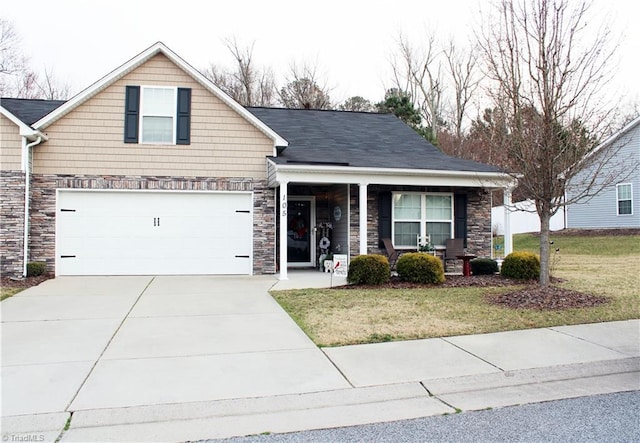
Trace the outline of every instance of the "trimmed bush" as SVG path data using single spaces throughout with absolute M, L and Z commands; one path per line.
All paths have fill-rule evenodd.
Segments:
M 505 277 L 526 280 L 538 279 L 540 275 L 540 261 L 538 255 L 528 252 L 513 252 L 505 257 L 501 269 L 501 274 Z
M 387 257 L 379 254 L 370 254 L 368 255 L 361 255 L 353 258 L 349 265 L 347 279 L 348 283 L 357 284 L 380 285 L 389 281 L 391 273 L 389 263 Z
M 34 277 L 42 275 L 46 272 L 46 263 L 44 262 L 31 262 L 27 263 L 27 277 Z
M 396 267 L 399 276 L 401 280 L 414 283 L 431 283 L 435 284 L 444 282 L 445 279 L 442 261 L 438 258 L 430 254 L 417 252 L 415 253 L 408 253 L 404 254 L 398 259 Z
M 498 264 L 495 260 L 488 258 L 478 258 L 470 261 L 471 271 L 473 275 L 493 275 L 499 271 Z

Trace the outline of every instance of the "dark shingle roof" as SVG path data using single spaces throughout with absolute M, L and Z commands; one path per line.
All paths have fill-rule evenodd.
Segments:
M 501 172 L 498 168 L 480 163 L 448 156 L 428 142 L 407 125 L 392 114 L 315 110 L 266 108 L 247 107 L 249 111 L 289 142 L 289 146 L 280 154 L 271 159 L 278 164 L 328 164 L 358 167 L 443 170 L 450 171 L 491 172 Z
M 21 99 L 13 98 L 0 98 L 0 105 L 6 109 L 27 125 L 31 125 L 57 108 L 66 102 L 62 100 Z

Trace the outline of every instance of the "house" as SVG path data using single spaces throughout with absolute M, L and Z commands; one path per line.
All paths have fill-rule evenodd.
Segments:
M 609 183 L 594 197 L 583 202 L 568 205 L 566 209 L 567 228 L 640 228 L 640 115 L 596 148 L 593 155 L 610 155 L 611 157 L 597 174 Z M 582 189 L 583 183 L 596 175 L 596 167 L 592 166 L 585 169 L 572 180 L 567 188 L 567 202 Z
M 430 234 L 432 243 L 443 245 L 447 237 L 464 238 L 469 252 L 483 257 L 491 254 L 491 214 L 489 190 L 510 185 L 510 177 L 493 167 L 444 155 L 391 114 L 242 107 L 162 43 L 156 43 L 66 102 L 11 99 L 0 100 L 1 202 L 1 275 L 24 275 L 28 261 L 46 261 L 48 270 L 58 275 L 193 274 L 271 274 L 279 271 L 284 280 L 288 268 L 315 266 L 321 251 L 355 255 L 379 252 L 382 238 L 391 237 L 398 248 L 415 248 L 417 234 Z

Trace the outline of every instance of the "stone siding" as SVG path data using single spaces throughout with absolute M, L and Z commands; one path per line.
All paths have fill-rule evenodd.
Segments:
M 60 175 L 50 175 L 34 174 L 32 178 L 30 240 L 30 256 L 32 260 L 46 261 L 48 271 L 53 272 L 55 265 L 55 221 L 56 189 L 101 189 L 124 190 L 161 190 L 184 191 L 254 191 L 254 196 L 254 254 L 253 273 L 258 274 L 269 274 L 275 272 L 275 209 L 274 190 L 267 187 L 265 180 L 254 181 L 250 178 L 162 177 Z
M 0 276 L 5 277 L 19 277 L 23 275 L 23 268 L 24 210 L 25 173 L 21 171 L 0 171 L 0 186 L 2 190 L 0 198 Z
M 489 193 L 483 193 L 471 192 L 468 194 L 467 211 L 467 248 L 468 252 L 479 257 L 491 257 L 491 202 Z

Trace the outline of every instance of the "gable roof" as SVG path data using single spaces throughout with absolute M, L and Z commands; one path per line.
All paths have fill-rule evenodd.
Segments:
M 502 172 L 499 168 L 473 161 L 448 156 L 427 141 L 393 114 L 318 110 L 267 108 L 248 107 L 248 110 L 289 141 L 289 146 L 275 157 L 270 157 L 275 164 L 300 164 L 324 166 L 344 166 L 370 168 L 418 169 L 450 171 L 487 172 L 491 173 Z
M 112 84 L 150 59 L 158 54 L 162 54 L 183 70 L 206 89 L 248 121 L 273 141 L 275 146 L 287 146 L 287 141 L 226 94 L 207 78 L 172 51 L 162 42 L 158 42 L 111 72 L 51 112 L 32 123 L 35 129 L 43 129 L 56 121 Z
M 30 126 L 34 123 L 42 118 L 66 102 L 62 100 L 24 99 L 16 98 L 0 98 L 0 105 L 10 112 L 24 123 Z

